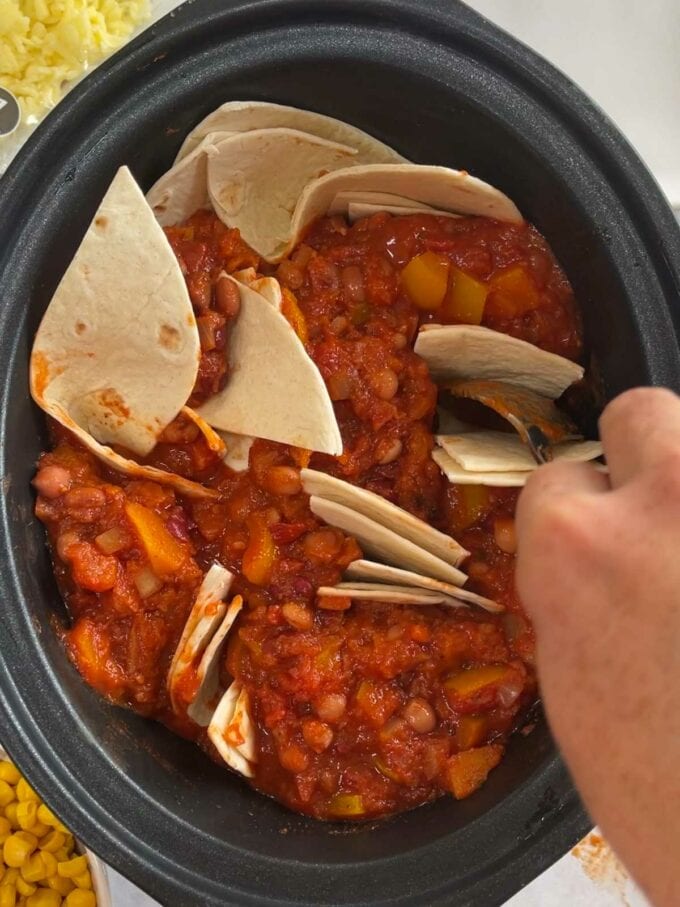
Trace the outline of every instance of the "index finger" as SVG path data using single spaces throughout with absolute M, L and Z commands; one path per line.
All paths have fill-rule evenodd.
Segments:
M 613 488 L 621 486 L 643 471 L 663 462 L 670 450 L 680 451 L 680 398 L 670 391 L 662 388 L 634 388 L 614 399 L 605 409 L 598 424 Z

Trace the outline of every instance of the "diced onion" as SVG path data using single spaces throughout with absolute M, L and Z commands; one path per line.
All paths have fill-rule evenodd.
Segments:
M 114 527 L 95 537 L 95 543 L 97 547 L 102 553 L 110 555 L 118 552 L 129 546 L 131 540 L 129 535 L 121 527 Z
M 162 582 L 149 567 L 144 567 L 134 578 L 134 583 L 140 595 L 143 599 L 150 596 L 159 590 L 162 586 Z

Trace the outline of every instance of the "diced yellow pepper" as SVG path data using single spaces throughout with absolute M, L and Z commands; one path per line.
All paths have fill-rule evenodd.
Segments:
M 411 300 L 418 308 L 431 311 L 440 307 L 447 291 L 450 265 L 444 258 L 431 251 L 427 251 L 411 259 L 401 272 L 401 281 L 404 289 Z
M 0 779 L 12 785 L 16 786 L 21 777 L 21 776 L 17 768 L 9 760 L 0 760 Z
M 262 518 L 251 519 L 249 530 L 249 541 L 243 555 L 242 566 L 242 571 L 247 580 L 255 585 L 262 586 L 266 585 L 269 581 L 276 556 L 276 546 L 269 530 Z
M 365 811 L 362 796 L 357 794 L 343 793 L 337 793 L 330 801 L 328 805 L 328 810 L 331 815 L 338 818 L 350 818 L 359 817 L 363 815 Z
M 293 328 L 295 332 L 304 345 L 308 340 L 308 330 L 306 320 L 293 293 L 288 288 L 282 288 L 282 296 L 281 313 Z
M 62 901 L 61 895 L 57 891 L 41 888 L 33 894 L 28 897 L 26 901 L 26 907 L 61 907 Z
M 467 274 L 458 268 L 452 266 L 450 284 L 442 308 L 442 317 L 444 321 L 457 323 L 477 325 L 481 324 L 483 317 L 486 300 L 489 290 L 488 285 Z
M 3 854 L 4 860 L 7 866 L 16 868 L 21 867 L 37 847 L 38 841 L 34 835 L 26 831 L 17 831 L 5 840 L 3 847 Z
M 461 697 L 468 697 L 477 693 L 483 689 L 498 682 L 505 677 L 508 671 L 508 665 L 486 665 L 462 670 L 448 677 L 444 682 L 446 689 Z
M 504 748 L 496 743 L 488 746 L 467 750 L 450 757 L 447 764 L 447 775 L 449 789 L 457 799 L 462 799 L 470 795 L 483 784 L 491 770 L 499 764 Z
M 133 501 L 128 501 L 125 505 L 125 511 L 142 545 L 154 572 L 161 576 L 176 573 L 185 562 L 187 558 L 187 551 L 180 542 L 171 535 L 160 516 L 153 511 L 143 505 Z
M 16 799 L 16 792 L 14 787 L 4 780 L 0 780 L 0 808 L 4 808 Z
M 16 786 L 16 796 L 19 801 L 34 801 L 39 804 L 40 800 L 38 795 L 23 777 L 21 777 Z
M 464 715 L 460 717 L 456 733 L 456 742 L 459 750 L 466 750 L 478 746 L 483 742 L 486 735 L 487 726 L 487 722 L 485 718 L 481 716 Z
M 81 889 L 75 889 L 67 896 L 63 903 L 64 907 L 96 907 L 97 902 L 94 892 Z
M 57 867 L 57 872 L 61 877 L 73 879 L 77 876 L 84 873 L 88 868 L 86 855 L 79 855 L 66 862 L 60 862 Z

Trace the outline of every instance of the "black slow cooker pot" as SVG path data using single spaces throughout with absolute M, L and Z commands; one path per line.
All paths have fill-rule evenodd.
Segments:
M 321 111 L 362 127 L 416 161 L 462 167 L 502 188 L 547 237 L 574 286 L 584 312 L 591 361 L 609 397 L 633 384 L 651 383 L 680 388 L 680 361 L 675 337 L 679 319 L 680 236 L 670 211 L 643 165 L 608 121 L 575 87 L 539 57 L 454 0 L 193 0 L 150 29 L 76 88 L 38 130 L 0 183 L 0 340 L 3 361 L 0 454 L 2 458 L 2 618 L 0 622 L 0 737 L 27 776 L 88 846 L 164 903 L 176 907 L 199 905 L 497 905 L 566 851 L 588 829 L 588 821 L 542 719 L 533 734 L 511 740 L 507 757 L 480 791 L 462 803 L 448 798 L 389 820 L 361 826 L 324 824 L 294 815 L 252 790 L 159 726 L 109 705 L 83 684 L 63 653 L 52 622 L 65 620 L 29 485 L 45 435 L 44 419 L 28 399 L 27 366 L 31 340 L 40 317 L 117 167 L 125 162 L 145 188 L 169 166 L 187 130 L 226 99 L 267 99 Z

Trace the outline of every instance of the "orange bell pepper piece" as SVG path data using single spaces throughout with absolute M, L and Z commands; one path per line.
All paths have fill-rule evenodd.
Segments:
M 188 554 L 187 550 L 167 529 L 161 517 L 156 513 L 138 502 L 128 501 L 125 505 L 126 514 L 148 558 L 152 570 L 160 576 L 177 573 L 186 561 Z
M 304 345 L 308 340 L 308 332 L 306 320 L 293 293 L 288 288 L 282 288 L 282 299 L 281 312 L 293 328 L 295 332 Z
M 247 580 L 257 586 L 266 586 L 269 581 L 277 553 L 276 545 L 270 532 L 261 515 L 256 514 L 250 521 L 249 528 L 249 541 L 243 555 L 242 566 L 242 571 Z
M 447 772 L 449 788 L 456 799 L 462 799 L 474 793 L 485 781 L 490 771 L 498 765 L 503 753 L 503 746 L 496 744 L 492 744 L 487 746 L 466 750 L 450 757 L 447 764 Z

